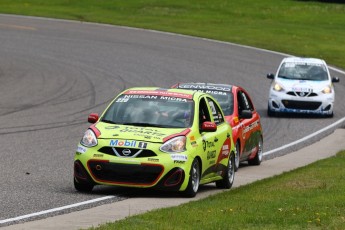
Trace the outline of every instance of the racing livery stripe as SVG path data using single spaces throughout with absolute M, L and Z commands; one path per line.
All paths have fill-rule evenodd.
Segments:
M 193 94 L 181 93 L 167 91 L 157 90 L 158 91 L 146 90 L 129 90 L 123 93 L 127 95 L 133 94 L 136 95 L 145 95 L 162 96 L 175 97 L 180 98 L 187 99 L 191 99 L 193 98 Z
M 96 124 L 94 124 L 89 127 L 95 134 L 97 138 L 101 135 L 101 134 L 100 130 L 96 127 Z
M 163 137 L 163 142 L 165 142 L 177 136 L 185 136 L 192 130 L 188 128 L 189 129 L 186 129 L 183 131 L 179 133 L 173 134 L 164 138 Z

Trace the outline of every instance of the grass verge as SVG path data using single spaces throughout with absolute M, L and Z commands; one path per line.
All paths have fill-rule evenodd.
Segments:
M 159 209 L 143 214 L 130 217 L 113 223 L 109 223 L 93 229 L 105 230 L 116 229 L 165 229 L 183 230 L 188 229 L 194 230 L 205 229 L 318 229 L 344 229 L 345 223 L 345 199 L 344 195 L 345 187 L 345 172 L 344 168 L 345 162 L 345 150 L 332 157 L 312 164 L 284 174 L 226 191 L 195 202 L 191 202 L 172 208 Z

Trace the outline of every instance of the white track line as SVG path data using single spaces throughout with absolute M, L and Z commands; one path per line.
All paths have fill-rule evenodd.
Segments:
M 0 220 L 0 224 L 2 224 L 10 222 L 18 221 L 42 215 L 56 212 L 61 211 L 72 208 L 78 207 L 84 205 L 93 203 L 109 199 L 116 197 L 114 196 L 104 196 L 106 197 L 102 197 L 86 201 L 69 205 L 51 209 L 46 210 L 38 212 L 20 216 L 3 220 Z
M 298 140 L 285 145 L 275 149 L 268 151 L 263 154 L 263 156 L 268 156 L 275 153 L 276 152 L 283 150 L 299 143 L 301 143 L 317 135 L 335 127 L 338 125 L 339 125 L 344 122 L 345 122 L 345 117 L 336 122 L 320 130 L 305 137 Z

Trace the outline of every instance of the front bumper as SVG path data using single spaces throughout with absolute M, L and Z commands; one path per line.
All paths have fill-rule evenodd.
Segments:
M 290 113 L 318 114 L 323 115 L 333 115 L 334 94 L 320 96 L 308 97 L 301 97 L 294 95 L 293 96 L 283 93 L 271 92 L 269 96 L 268 108 L 271 112 Z
M 189 177 L 188 177 L 191 164 L 187 162 L 187 158 L 184 154 L 180 154 L 184 160 L 178 160 L 170 154 L 162 154 L 162 156 L 153 157 L 131 158 L 112 156 L 105 154 L 101 154 L 93 148 L 89 148 L 83 153 L 77 152 L 75 156 L 74 169 L 74 176 L 81 183 L 105 185 L 112 185 L 129 187 L 150 188 L 172 191 L 183 191 L 187 186 Z

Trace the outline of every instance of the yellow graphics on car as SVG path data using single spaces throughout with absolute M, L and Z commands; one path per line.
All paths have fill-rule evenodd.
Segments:
M 91 192 L 95 185 L 111 185 L 144 188 L 153 188 L 159 190 L 180 192 L 189 198 L 196 195 L 200 185 L 215 182 L 216 187 L 230 189 L 233 183 L 235 174 L 235 152 L 230 125 L 225 120 L 224 115 L 218 103 L 211 95 L 200 92 L 189 91 L 178 89 L 144 88 L 132 88 L 124 91 L 117 96 L 100 116 L 95 113 L 89 115 L 88 120 L 92 125 L 85 132 L 77 148 L 74 161 L 74 183 L 76 190 L 83 192 Z

